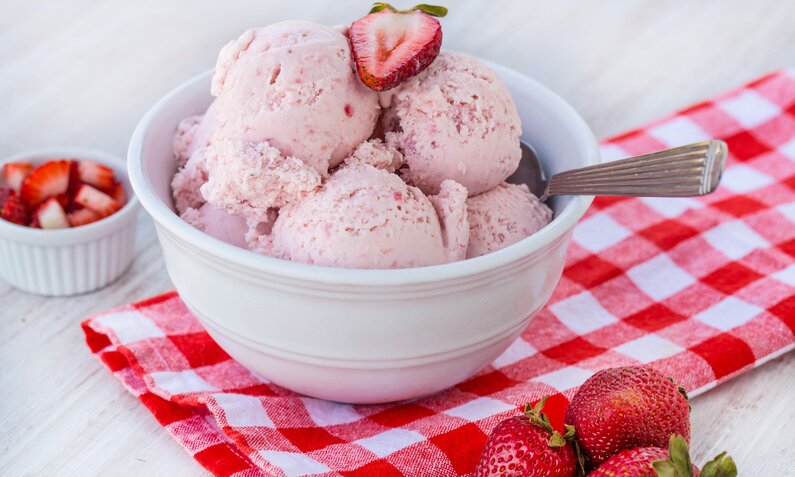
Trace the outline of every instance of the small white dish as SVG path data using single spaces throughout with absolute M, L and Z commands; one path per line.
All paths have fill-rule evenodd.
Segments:
M 561 276 L 573 227 L 589 207 L 593 197 L 555 197 L 551 203 L 556 216 L 548 226 L 525 240 L 497 252 L 464 261 L 428 267 L 386 270 L 366 270 L 322 267 L 271 258 L 226 244 L 190 226 L 174 213 L 170 185 L 176 166 L 171 150 L 172 137 L 181 118 L 202 113 L 211 102 L 209 72 L 189 80 L 156 103 L 140 122 L 132 137 L 128 155 L 131 183 L 143 206 L 154 220 L 168 271 L 182 299 L 221 347 L 239 362 L 270 381 L 306 395 L 350 403 L 376 403 L 407 399 L 433 393 L 469 378 L 501 354 L 527 326 L 533 315 L 545 305 Z M 523 140 L 532 145 L 549 174 L 599 163 L 599 152 L 593 133 L 575 111 L 559 97 L 536 82 L 505 67 L 491 64 L 513 95 L 523 124 Z
M 55 147 L 24 152 L 0 160 L 0 165 L 11 162 L 24 162 L 38 165 L 53 159 L 89 159 L 111 167 L 124 186 L 128 201 L 121 210 L 97 222 L 74 228 L 45 230 L 17 225 L 0 219 L 0 277 L 14 287 L 30 293 L 48 296 L 65 296 L 86 293 L 104 287 L 118 278 L 129 266 L 133 258 L 136 220 L 140 205 L 130 186 L 125 161 L 119 157 L 99 151 L 80 148 Z

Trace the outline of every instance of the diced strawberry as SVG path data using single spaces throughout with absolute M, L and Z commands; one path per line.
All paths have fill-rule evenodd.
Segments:
M 98 221 L 102 219 L 100 215 L 90 209 L 86 208 L 82 208 L 68 214 L 67 215 L 67 219 L 72 227 L 76 227 L 89 224 Z
M 97 213 L 102 217 L 110 216 L 121 208 L 120 204 L 107 194 L 87 184 L 84 184 L 79 187 L 74 197 L 74 202 L 79 205 L 92 210 Z
M 47 200 L 37 209 L 36 214 L 40 225 L 42 229 L 50 229 L 67 228 L 70 226 L 63 208 L 56 198 L 51 198 Z
M 26 225 L 29 220 L 29 212 L 18 195 L 11 195 L 5 202 L 0 209 L 0 218 L 19 225 Z
M 33 170 L 33 165 L 26 163 L 8 163 L 3 166 L 3 180 L 7 186 L 19 193 L 22 184 L 29 173 Z
M 15 194 L 14 190 L 6 187 L 0 187 L 0 208 L 4 205 L 8 198 L 15 195 Z
M 93 186 L 107 193 L 112 193 L 115 182 L 114 173 L 112 169 L 96 162 L 88 160 L 81 160 L 78 164 L 79 177 L 82 182 Z
M 41 228 L 38 218 L 36 214 L 33 214 L 32 218 L 30 222 L 29 227 L 34 228 Z
M 69 184 L 70 172 L 70 161 L 66 160 L 54 160 L 46 163 L 34 169 L 27 177 L 22 184 L 21 189 L 21 195 L 22 199 L 30 208 L 34 208 L 50 197 L 56 196 L 67 192 Z
M 360 78 L 365 85 L 376 91 L 384 91 L 394 87 L 425 69 L 438 55 L 442 42 L 442 31 L 440 22 L 432 16 L 444 16 L 447 12 L 446 8 L 427 5 L 418 5 L 407 11 L 399 11 L 387 4 L 379 2 L 375 4 L 370 14 L 352 23 L 349 32 L 354 59 Z
M 114 186 L 113 191 L 111 195 L 114 200 L 123 206 L 127 201 L 126 192 L 123 186 L 120 182 L 116 182 Z
M 68 187 L 67 192 L 72 197 L 81 183 L 79 171 L 78 161 L 74 160 L 70 162 L 70 172 L 69 183 Z
M 64 193 L 58 195 L 54 197 L 60 204 L 64 210 L 65 210 L 69 209 L 72 202 L 72 198 L 68 193 Z

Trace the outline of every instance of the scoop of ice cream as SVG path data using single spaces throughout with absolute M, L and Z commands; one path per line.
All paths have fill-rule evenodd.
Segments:
M 175 207 L 179 214 L 184 213 L 187 209 L 191 208 L 198 209 L 206 202 L 199 189 L 208 181 L 208 174 L 205 165 L 205 158 L 208 148 L 201 148 L 194 152 L 185 164 L 174 176 L 171 184 L 173 197 L 175 202 Z
M 426 70 L 398 87 L 383 118 L 387 142 L 402 151 L 407 168 L 401 170 L 402 177 L 409 183 L 417 186 L 426 193 L 437 193 L 443 180 L 452 179 L 466 187 L 471 196 L 487 191 L 501 183 L 517 169 L 521 157 L 520 142 L 521 124 L 514 102 L 506 88 L 494 72 L 473 57 L 460 53 L 442 52 Z
M 352 152 L 358 144 L 370 137 L 379 114 L 378 95 L 363 85 L 354 71 L 348 40 L 339 30 L 305 21 L 286 21 L 265 27 L 250 29 L 222 49 L 213 75 L 212 94 L 217 96 L 219 125 L 225 137 L 253 142 L 267 142 L 284 154 L 301 159 L 323 176 Z
M 553 213 L 547 206 L 531 193 L 526 185 L 503 183 L 488 191 L 467 199 L 469 226 L 469 242 L 466 258 L 474 258 L 509 246 L 535 233 L 551 221 Z
M 188 208 L 181 214 L 181 218 L 196 228 L 218 239 L 238 247 L 247 248 L 246 235 L 249 229 L 244 218 L 230 214 L 223 210 L 215 207 L 208 203 L 206 203 L 197 209 L 193 208 Z
M 351 155 L 344 160 L 344 165 L 358 164 L 368 164 L 377 168 L 393 172 L 399 167 L 402 162 L 402 154 L 394 148 L 387 145 L 380 139 L 375 138 L 362 143 L 357 147 Z
M 452 180 L 446 180 L 441 183 L 439 194 L 431 196 L 429 198 L 440 220 L 442 227 L 442 234 L 445 245 L 453 256 L 454 260 L 465 260 L 468 247 L 470 230 L 466 203 L 468 193 L 465 187 Z
M 301 201 L 290 204 L 280 210 L 268 242 L 260 242 L 262 252 L 278 257 L 311 264 L 352 268 L 393 268 L 425 266 L 450 262 L 461 257 L 457 238 L 452 240 L 453 246 L 449 247 L 445 240 L 446 224 L 441 223 L 431 202 L 419 189 L 407 185 L 396 175 L 366 164 L 352 164 L 336 171 L 321 188 L 311 193 Z M 451 185 L 449 192 L 451 196 L 457 193 Z M 458 216 L 466 215 L 462 206 Z M 443 218 L 457 215 L 452 211 Z M 440 199 L 440 203 L 446 203 L 446 199 Z
M 297 158 L 284 155 L 266 142 L 253 143 L 239 140 L 229 140 L 216 136 L 211 146 L 206 149 L 206 161 L 207 181 L 201 188 L 201 193 L 205 199 L 216 207 L 229 213 L 243 217 L 251 227 L 268 220 L 270 208 L 283 206 L 302 197 L 306 193 L 320 186 L 321 178 L 317 171 Z
M 197 150 L 203 147 L 209 146 L 212 138 L 217 128 L 216 107 L 216 102 L 213 102 L 204 114 L 187 117 L 180 122 L 172 144 L 173 150 L 178 166 L 182 167 L 193 154 Z

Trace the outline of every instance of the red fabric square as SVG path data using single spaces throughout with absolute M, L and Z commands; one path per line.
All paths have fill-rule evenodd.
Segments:
M 399 471 L 399 470 L 389 463 L 383 460 L 376 460 L 356 469 L 349 471 L 341 471 L 340 474 L 344 476 L 357 477 L 402 477 L 404 474 Z
M 204 468 L 213 469 L 214 474 L 219 477 L 230 476 L 238 472 L 251 468 L 252 466 L 251 462 L 236 452 L 227 444 L 216 444 L 197 453 L 193 456 Z
M 662 250 L 668 250 L 682 242 L 694 236 L 698 233 L 695 229 L 678 221 L 672 220 L 665 220 L 640 231 L 640 235 L 657 245 Z
M 570 365 L 598 355 L 606 351 L 606 349 L 592 344 L 580 336 L 574 339 L 543 351 L 543 354 L 553 359 Z
M 591 288 L 615 277 L 622 273 L 621 269 L 595 255 L 592 255 L 580 261 L 567 267 L 564 273 L 567 277 L 579 283 L 587 288 Z
M 746 196 L 735 196 L 713 203 L 712 206 L 737 217 L 742 217 L 765 209 L 767 207 L 758 201 Z
M 161 425 L 165 426 L 178 421 L 192 417 L 195 413 L 189 408 L 180 405 L 174 402 L 166 400 L 152 393 L 148 392 L 138 397 L 141 401 L 150 411 Z
M 480 457 L 480 455 L 487 439 L 486 435 L 479 427 L 472 423 L 467 424 L 451 431 L 430 438 L 430 442 L 437 446 L 448 457 L 455 471 L 459 474 L 467 474 L 473 472 Z
M 781 182 L 783 183 L 792 189 L 795 190 L 795 175 L 793 175 L 785 179 Z
M 544 405 L 542 412 L 547 415 L 553 428 L 564 434 L 565 432 L 564 424 L 565 418 L 565 414 L 569 404 L 569 401 L 563 394 L 558 393 L 549 395 Z M 533 407 L 541 399 L 530 402 Z
M 106 334 L 99 333 L 85 323 L 81 324 L 85 335 L 86 342 L 92 352 L 96 353 L 104 349 L 112 344 L 109 338 Z
M 728 333 L 722 333 L 699 344 L 691 348 L 692 351 L 707 361 L 712 368 L 716 378 L 719 379 L 754 363 L 755 358 L 749 346 L 743 341 Z
M 215 342 L 205 331 L 200 333 L 180 334 L 170 336 L 169 338 L 185 357 L 193 368 L 211 365 L 230 359 L 230 358 Z
M 783 300 L 772 307 L 771 307 L 769 311 L 780 319 L 789 327 L 793 334 L 795 334 L 795 295 Z
M 125 368 L 129 367 L 129 361 L 121 352 L 117 351 L 107 351 L 101 354 L 101 360 L 111 371 L 115 372 Z
M 478 395 L 489 395 L 495 393 L 518 383 L 518 382 L 511 379 L 501 372 L 497 370 L 476 376 L 458 385 L 458 389 Z
M 724 138 L 725 142 L 727 143 L 730 155 L 743 162 L 750 160 L 770 150 L 771 148 L 760 142 L 751 132 L 743 131 L 732 136 Z
M 701 279 L 702 282 L 729 295 L 730 295 L 762 277 L 762 275 L 738 262 L 731 262 Z
M 344 442 L 343 440 L 334 436 L 323 428 L 315 427 L 300 427 L 296 428 L 279 428 L 280 432 L 292 443 L 299 449 L 304 452 L 309 452 L 327 447 L 328 446 Z
M 795 257 L 795 239 L 793 239 L 778 245 L 779 248 L 786 253 L 794 257 Z
M 406 424 L 435 414 L 433 410 L 411 403 L 405 403 L 388 407 L 384 410 L 370 416 L 369 419 L 386 427 L 394 428 L 402 426 Z
M 598 196 L 593 202 L 593 207 L 600 209 L 605 209 L 619 203 L 624 201 L 631 200 L 631 197 L 615 196 Z
M 625 323 L 650 332 L 654 332 L 658 330 L 687 319 L 686 317 L 676 313 L 661 303 L 656 303 L 624 319 Z

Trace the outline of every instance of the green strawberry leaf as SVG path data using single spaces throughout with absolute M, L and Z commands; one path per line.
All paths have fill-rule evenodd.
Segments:
M 566 441 L 562 435 L 556 431 L 554 431 L 551 437 L 547 443 L 549 447 L 558 448 L 562 447 L 566 445 Z
M 397 12 L 397 10 L 389 4 L 385 2 L 374 2 L 373 6 L 369 12 L 369 14 L 375 13 L 381 11 L 385 9 L 388 9 L 393 12 Z
M 675 435 L 672 435 L 669 443 L 669 452 L 670 460 L 676 468 L 677 473 L 676 475 L 681 477 L 690 476 L 692 473 L 692 465 L 689 454 L 687 443 L 683 437 Z
M 653 468 L 659 477 L 681 477 L 677 472 L 675 465 L 671 461 L 661 460 L 652 463 Z
M 444 17 L 448 14 L 448 9 L 442 6 L 437 6 L 425 4 L 419 4 L 409 9 L 412 11 L 417 10 L 427 14 L 431 16 L 438 17 Z
M 737 477 L 737 468 L 732 458 L 726 455 L 726 452 L 722 452 L 712 460 L 708 462 L 704 465 L 700 475 L 703 477 Z

